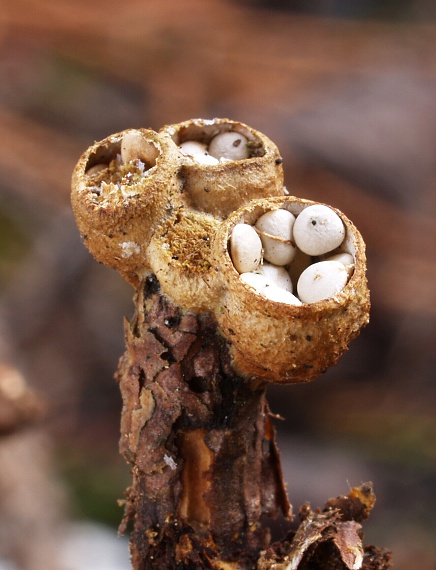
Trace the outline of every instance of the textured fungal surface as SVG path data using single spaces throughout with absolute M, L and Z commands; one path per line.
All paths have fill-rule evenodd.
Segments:
M 75 170 L 73 180 L 73 204 L 84 241 L 96 258 L 121 272 L 136 287 L 150 272 L 156 275 L 163 292 L 185 310 L 210 313 L 218 322 L 220 332 L 230 344 L 233 364 L 241 375 L 279 382 L 298 382 L 312 380 L 337 360 L 368 320 L 369 300 L 365 274 L 366 266 L 364 243 L 357 229 L 345 215 L 331 207 L 286 195 L 279 150 L 266 136 L 245 125 L 225 119 L 196 120 L 165 127 L 158 133 L 146 129 L 130 130 L 97 143 L 83 155 Z M 230 149 L 244 145 L 244 153 L 223 155 L 213 164 L 195 160 L 196 152 L 223 154 L 228 144 Z M 305 256 L 306 264 L 300 271 L 297 267 Z M 277 276 L 281 267 L 281 279 L 273 280 L 273 271 Z
M 232 237 L 233 228 L 243 223 L 256 228 L 257 221 L 264 219 L 267 212 L 284 211 L 293 215 L 296 224 L 299 218 L 314 203 L 294 196 L 254 200 L 231 214 L 220 227 L 216 235 L 216 263 L 225 281 L 224 293 L 221 299 L 220 311 L 215 312 L 222 331 L 230 337 L 235 364 L 243 373 L 278 382 L 302 382 L 311 380 L 337 361 L 368 320 L 369 298 L 365 273 L 366 268 L 365 247 L 359 232 L 346 216 L 333 208 L 328 208 L 340 221 L 343 228 L 343 235 L 339 246 L 353 261 L 349 277 L 344 264 L 335 261 L 343 278 L 340 284 L 334 282 L 327 297 L 313 298 L 322 275 L 303 287 L 312 297 L 298 297 L 299 284 L 305 273 L 316 264 L 328 263 L 307 255 L 297 247 L 291 262 L 285 261 L 284 265 L 274 265 L 276 272 L 279 266 L 291 278 L 292 290 L 277 286 L 277 282 L 262 287 L 261 283 L 250 285 L 245 274 L 239 272 L 232 258 L 228 244 Z M 253 270 L 254 274 L 264 275 L 262 260 L 258 268 Z M 292 233 L 285 240 L 293 243 Z M 274 296 L 268 296 L 272 288 Z M 300 266 L 303 257 L 304 269 Z M 261 229 L 260 238 L 265 234 Z M 328 288 L 324 285 L 322 292 Z
M 270 555 L 260 555 L 271 544 L 267 520 L 281 513 L 286 520 L 293 517 L 286 493 L 265 388 L 269 382 L 290 383 L 311 381 L 337 361 L 368 320 L 369 305 L 364 241 L 351 221 L 337 209 L 289 195 L 283 184 L 282 158 L 275 144 L 252 127 L 228 119 L 196 120 L 164 127 L 158 133 L 148 129 L 129 129 L 94 144 L 82 155 L 73 173 L 72 204 L 83 240 L 97 260 L 117 270 L 135 288 L 135 317 L 125 324 L 126 349 L 117 374 L 123 400 L 120 451 L 131 466 L 133 481 L 126 495 L 122 532 L 132 523 L 131 548 L 132 568 L 243 568 L 268 567 Z M 323 537 L 328 532 L 349 568 L 363 568 L 359 527 L 340 522 L 337 513 L 309 516 Z M 342 553 L 352 547 L 355 558 Z M 295 536 L 304 540 L 304 529 Z M 309 538 L 315 544 L 317 533 Z

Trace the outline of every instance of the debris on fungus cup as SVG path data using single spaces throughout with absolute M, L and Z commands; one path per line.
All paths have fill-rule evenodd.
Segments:
M 85 244 L 97 260 L 119 271 L 132 283 L 148 266 L 147 249 L 158 220 L 164 217 L 171 196 L 180 194 L 181 183 L 177 176 L 177 167 L 180 163 L 180 156 L 177 148 L 171 140 L 148 129 L 131 129 L 110 136 L 90 147 L 80 158 L 73 172 L 71 200 L 77 223 Z

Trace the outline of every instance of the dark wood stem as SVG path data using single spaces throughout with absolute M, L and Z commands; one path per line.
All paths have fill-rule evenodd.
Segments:
M 131 323 L 126 323 L 126 351 L 121 360 L 117 375 L 123 399 L 120 450 L 132 468 L 133 482 L 126 495 L 126 509 L 121 531 L 132 521 L 131 544 L 132 567 L 136 570 L 155 568 L 219 568 L 222 562 L 245 561 L 248 568 L 257 560 L 261 550 L 269 544 L 269 530 L 261 524 L 263 517 L 275 517 L 279 511 L 290 518 L 290 507 L 284 487 L 278 453 L 263 383 L 242 378 L 232 369 L 226 340 L 219 334 L 213 315 L 184 312 L 162 293 L 155 277 L 150 274 L 138 290 L 135 317 Z

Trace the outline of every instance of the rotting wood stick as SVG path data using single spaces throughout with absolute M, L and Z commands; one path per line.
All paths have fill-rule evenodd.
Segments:
M 217 331 L 216 321 L 209 314 L 197 315 L 184 312 L 160 292 L 159 284 L 154 276 L 148 276 L 137 298 L 137 314 L 131 324 L 126 325 L 127 350 L 121 361 L 117 376 L 123 398 L 120 450 L 132 467 L 134 482 L 128 492 L 125 526 L 130 518 L 134 521 L 131 543 L 134 568 L 169 568 L 169 561 L 186 564 L 213 557 L 240 561 L 242 555 L 252 564 L 269 542 L 268 529 L 261 527 L 261 518 L 266 515 L 275 517 L 280 509 L 285 516 L 290 516 L 290 506 L 283 486 L 277 449 L 265 396 L 265 384 L 249 382 L 235 373 L 231 365 L 227 343 Z M 195 549 L 192 542 L 194 535 L 196 539 Z

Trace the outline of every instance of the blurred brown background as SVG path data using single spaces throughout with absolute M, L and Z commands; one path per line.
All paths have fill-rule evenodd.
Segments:
M 69 207 L 70 174 L 81 153 L 94 141 L 129 127 L 159 127 L 194 117 L 228 117 L 246 123 L 268 135 L 281 148 L 289 192 L 339 207 L 357 225 L 366 240 L 373 308 L 371 322 L 337 367 L 309 386 L 277 387 L 270 391 L 271 407 L 287 419 L 277 426 L 290 499 L 296 507 L 308 499 L 314 506 L 366 480 L 374 480 L 378 503 L 366 527 L 366 541 L 393 549 L 396 569 L 436 569 L 436 195 L 436 8 L 430 0 L 379 2 L 373 0 L 333 1 L 238 0 L 134 1 L 0 0 L 0 360 L 17 369 L 40 400 L 37 407 L 24 408 L 0 438 L 0 551 L 26 570 L 58 569 L 56 533 L 62 519 L 86 517 L 116 526 L 122 514 L 116 503 L 129 481 L 128 469 L 117 452 L 120 399 L 112 376 L 123 349 L 123 317 L 132 315 L 131 291 L 118 275 L 94 262 L 81 243 Z M 11 383 L 11 368 L 0 370 L 0 390 Z

